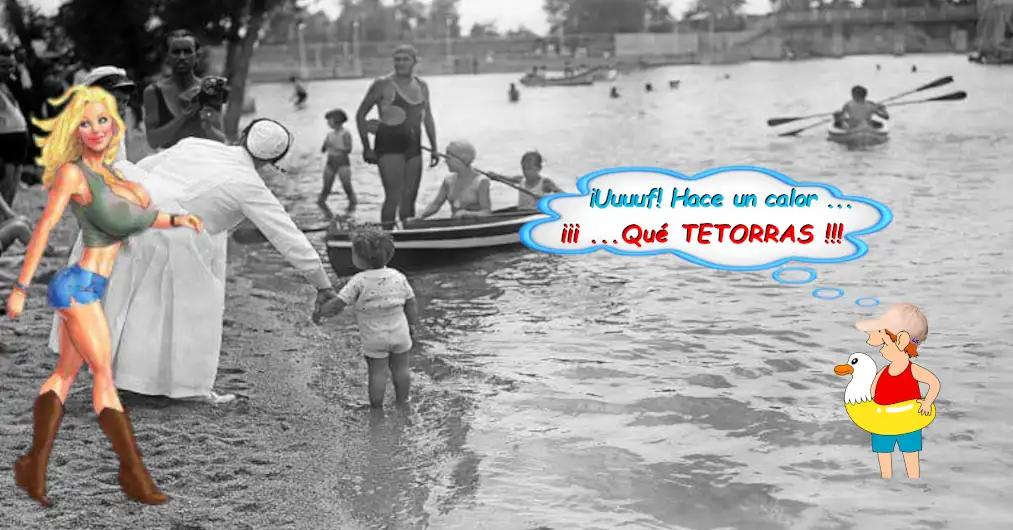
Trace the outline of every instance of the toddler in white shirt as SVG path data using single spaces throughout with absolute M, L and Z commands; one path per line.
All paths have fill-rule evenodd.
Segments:
M 388 369 L 392 375 L 397 403 L 404 404 L 408 399 L 410 383 L 408 353 L 412 346 L 417 310 L 414 291 L 402 273 L 386 266 L 393 256 L 395 249 L 393 240 L 389 234 L 379 230 L 369 229 L 355 233 L 352 237 L 352 262 L 361 271 L 352 277 L 339 292 L 337 298 L 324 304 L 315 320 L 338 314 L 347 306 L 351 306 L 355 313 L 360 332 L 362 352 L 368 364 L 370 406 L 382 409 Z

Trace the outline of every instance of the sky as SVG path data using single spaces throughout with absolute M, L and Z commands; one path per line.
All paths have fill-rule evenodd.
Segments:
M 494 21 L 501 30 L 513 29 L 522 25 L 542 35 L 549 29 L 542 8 L 543 0 L 460 0 L 459 7 L 462 28 L 469 28 L 473 24 Z M 319 9 L 335 17 L 340 11 L 337 0 L 306 0 L 311 9 Z M 46 13 L 53 13 L 63 0 L 22 0 L 26 3 L 38 6 Z M 769 0 L 747 0 L 745 11 L 749 13 L 763 13 L 769 11 Z M 668 4 L 673 14 L 680 16 L 695 0 L 668 0 Z

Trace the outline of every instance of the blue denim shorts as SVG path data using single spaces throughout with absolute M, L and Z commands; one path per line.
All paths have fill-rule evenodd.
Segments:
M 920 452 L 922 449 L 922 430 L 918 430 L 913 432 L 901 435 L 882 435 L 872 434 L 872 451 L 875 453 L 892 453 L 897 445 L 901 453 L 907 453 Z
M 77 264 L 75 264 L 56 273 L 49 283 L 47 294 L 48 302 L 53 309 L 66 309 L 71 307 L 73 300 L 82 305 L 101 300 L 109 280 L 98 274 L 84 269 Z

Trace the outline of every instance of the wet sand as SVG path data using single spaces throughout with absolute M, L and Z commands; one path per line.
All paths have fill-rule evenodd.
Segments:
M 341 460 L 341 442 L 347 421 L 341 407 L 331 409 L 309 390 L 312 364 L 308 359 L 325 356 L 331 345 L 323 331 L 309 323 L 312 296 L 308 287 L 279 294 L 254 287 L 251 281 L 230 275 L 223 347 L 217 390 L 239 394 L 237 402 L 219 407 L 121 393 L 126 406 L 131 410 L 138 443 L 156 482 L 172 499 L 164 506 L 151 507 L 128 501 L 117 486 L 117 459 L 99 427 L 91 405 L 91 376 L 83 370 L 68 398 L 66 412 L 50 461 L 47 490 L 55 505 L 47 509 L 36 504 L 14 484 L 11 465 L 31 444 L 32 401 L 58 359 L 45 347 L 53 312 L 45 304 L 45 287 L 50 275 L 66 264 L 66 257 L 45 258 L 31 290 L 25 313 L 16 323 L 0 318 L 0 426 L 4 438 L 0 450 L 0 528 L 211 529 L 356 528 L 336 492 L 350 480 L 347 469 L 334 469 Z M 45 196 L 39 188 L 21 191 L 16 203 L 18 212 L 34 220 L 40 216 Z M 67 215 L 54 233 L 53 245 L 68 248 L 77 226 Z M 23 248 L 18 245 L 0 259 L 0 271 L 19 270 Z M 4 304 L 11 285 L 0 280 Z

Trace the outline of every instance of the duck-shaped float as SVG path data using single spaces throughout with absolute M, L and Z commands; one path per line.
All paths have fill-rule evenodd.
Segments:
M 845 391 L 845 407 L 849 416 L 858 427 L 870 433 L 889 436 L 907 434 L 924 428 L 931 424 L 936 415 L 935 404 L 931 408 L 931 414 L 927 416 L 919 414 L 919 400 L 911 400 L 889 405 L 880 405 L 872 399 L 872 384 L 878 372 L 877 363 L 869 356 L 862 353 L 855 353 L 850 356 L 847 364 L 839 365 L 833 369 L 838 376 L 852 375 L 852 379 Z

